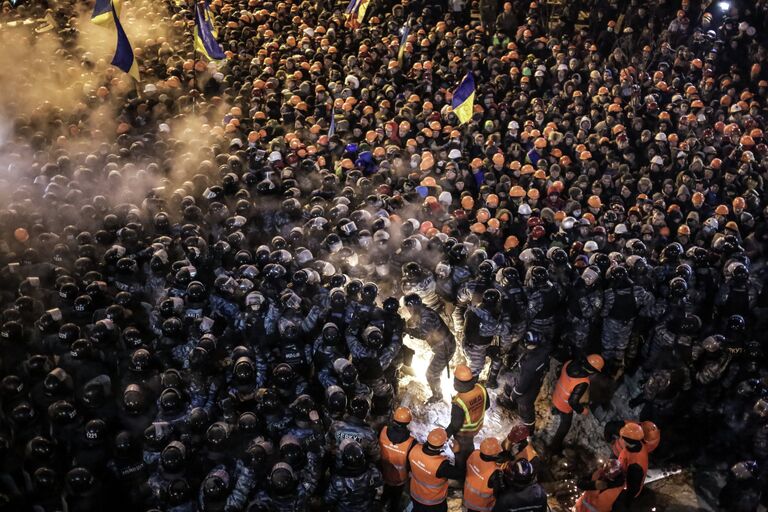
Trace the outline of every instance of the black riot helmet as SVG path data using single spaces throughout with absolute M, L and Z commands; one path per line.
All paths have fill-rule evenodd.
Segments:
M 361 293 L 361 300 L 366 304 L 373 304 L 378 296 L 378 286 L 374 283 L 370 282 L 363 285 Z
M 688 290 L 688 286 L 685 280 L 681 277 L 674 277 L 669 283 L 669 289 L 671 297 L 682 298 L 687 294 Z
M 204 481 L 202 485 L 202 490 L 204 498 L 208 500 L 213 500 L 215 501 L 223 499 L 227 491 L 226 483 L 219 475 L 209 475 Z
M 382 306 L 383 306 L 384 311 L 390 314 L 396 314 L 399 310 L 400 305 L 398 300 L 394 297 L 390 297 L 385 299 Z
M 68 347 L 77 339 L 80 337 L 80 329 L 76 324 L 68 323 L 61 326 L 58 333 L 59 341 L 63 344 Z
M 482 279 L 486 281 L 490 281 L 494 276 L 496 269 L 496 265 L 490 260 L 485 260 L 480 263 L 477 269 L 478 276 Z
M 380 328 L 373 326 L 368 326 L 363 332 L 363 341 L 370 347 L 376 349 L 380 348 L 383 344 L 384 340 L 384 336 Z
M 197 281 L 192 281 L 187 287 L 186 291 L 186 295 L 189 300 L 193 302 L 201 302 L 205 300 L 206 295 L 206 291 L 205 287 L 201 282 Z
M 285 363 L 281 363 L 275 367 L 272 373 L 273 379 L 276 385 L 281 388 L 286 388 L 292 384 L 295 379 L 295 372 L 289 364 Z
M 342 442 L 341 451 L 342 464 L 344 468 L 351 469 L 360 469 L 364 467 L 366 463 L 366 459 L 365 454 L 360 444 L 357 441 L 349 439 Z
M 172 442 L 163 449 L 160 455 L 160 462 L 164 470 L 173 473 L 179 472 L 184 466 L 186 460 L 185 451 L 181 443 Z
M 270 489 L 278 496 L 290 494 L 296 487 L 297 481 L 293 470 L 289 464 L 285 463 L 278 463 L 273 468 L 270 474 L 269 481 Z
M 361 396 L 356 396 L 350 401 L 349 408 L 350 412 L 353 416 L 362 420 L 366 418 L 370 410 L 371 405 L 367 397 Z
M 68 472 L 66 476 L 66 483 L 75 495 L 83 495 L 92 491 L 95 486 L 95 479 L 92 473 L 87 468 L 81 467 L 75 467 Z
M 549 274 L 548 270 L 544 267 L 540 266 L 533 266 L 530 271 L 531 282 L 533 286 L 542 286 L 546 284 L 549 279 Z
M 239 382 L 246 383 L 250 383 L 254 382 L 255 374 L 255 367 L 252 360 L 248 357 L 239 357 L 235 363 L 233 372 L 234 376 Z
M 161 410 L 166 413 L 174 413 L 181 410 L 183 403 L 181 395 L 177 389 L 173 388 L 167 388 L 160 394 L 159 405 Z
M 482 299 L 482 306 L 487 309 L 495 309 L 499 304 L 501 300 L 501 293 L 497 290 L 494 287 L 483 292 Z
M 106 424 L 103 420 L 96 418 L 88 421 L 85 427 L 85 439 L 88 444 L 99 444 L 104 442 L 107 429 Z

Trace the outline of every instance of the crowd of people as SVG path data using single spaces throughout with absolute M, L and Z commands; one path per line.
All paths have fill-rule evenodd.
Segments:
M 606 442 L 615 456 L 596 467 L 577 467 L 578 511 L 633 510 L 643 490 L 649 458 L 723 471 L 727 478 L 716 505 L 724 510 L 753 511 L 768 504 L 768 369 L 766 365 L 768 209 L 766 202 L 768 83 L 768 1 L 710 2 L 687 0 L 537 2 L 371 0 L 362 19 L 345 15 L 346 2 L 212 0 L 209 8 L 226 60 L 206 63 L 190 42 L 191 2 L 124 2 L 123 23 L 131 34 L 130 17 L 158 20 L 166 35 L 133 41 L 141 83 L 108 68 L 80 92 L 75 109 L 54 94 L 41 105 L 18 105 L 11 89 L 1 103 L 8 126 L 0 147 L 5 202 L 0 209 L 1 510 L 74 511 L 104 510 L 221 511 L 388 510 L 445 511 L 452 479 L 464 486 L 456 492 L 469 511 L 547 511 L 546 466 L 563 455 L 574 416 L 602 407 Z M 82 8 L 76 1 L 4 2 L 3 20 L 48 19 L 62 45 L 55 55 L 40 55 L 72 77 L 103 68 L 81 41 Z M 450 423 L 417 440 L 408 428 L 416 411 L 402 406 L 401 376 L 414 372 L 407 336 L 429 347 L 428 404 L 450 410 Z M 452 92 L 468 72 L 476 84 L 472 118 L 461 124 L 451 108 Z M 504 410 L 515 422 L 505 438 L 479 437 L 488 408 Z M 630 378 L 640 389 L 626 404 L 635 416 L 617 418 L 614 391 Z M 111 107 L 114 132 L 89 113 Z M 556 376 L 550 397 L 540 392 L 551 368 Z M 15 76 L 20 95 L 36 78 Z M 552 410 L 552 425 L 542 425 L 541 407 Z M 454 393 L 442 394 L 446 371 Z

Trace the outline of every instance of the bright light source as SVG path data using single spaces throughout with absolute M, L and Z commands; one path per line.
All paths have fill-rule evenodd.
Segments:
M 727 1 L 721 1 L 716 5 L 723 11 L 727 11 L 730 9 L 731 5 L 731 3 Z

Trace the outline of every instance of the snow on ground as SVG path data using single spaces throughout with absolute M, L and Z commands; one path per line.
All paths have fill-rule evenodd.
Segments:
M 614 392 L 610 408 L 592 407 L 589 414 L 576 416 L 565 442 L 565 456 L 547 458 L 547 472 L 540 478 L 550 497 L 550 508 L 555 512 L 570 511 L 580 493 L 575 486 L 576 479 L 587 476 L 610 455 L 610 448 L 603 438 L 603 425 L 608 421 L 616 419 L 636 418 L 639 411 L 630 409 L 626 404 L 638 391 L 638 376 L 625 376 L 623 382 Z M 399 389 L 399 404 L 410 408 L 414 418 L 409 427 L 418 442 L 424 442 L 429 432 L 436 427 L 446 427 L 450 420 L 450 401 L 455 392 L 453 388 L 453 368 L 463 360 L 459 348 L 451 363 L 451 375 L 443 373 L 441 385 L 444 398 L 440 403 L 425 404 L 431 393 L 426 381 L 426 371 L 431 355 L 430 347 L 421 340 L 405 336 L 404 343 L 415 351 L 412 366 L 415 374 L 401 377 Z M 702 498 L 699 480 L 703 478 L 688 469 L 680 473 L 649 484 L 643 494 L 641 509 L 656 512 L 708 511 L 712 510 Z M 546 455 L 545 448 L 557 427 L 550 409 L 550 395 L 561 365 L 553 359 L 536 404 L 538 428 L 532 442 L 540 454 Z M 492 436 L 502 440 L 519 419 L 512 413 L 495 405 L 496 394 L 512 376 L 504 372 L 499 379 L 499 389 L 488 391 L 491 402 L 482 429 L 475 439 L 476 448 L 483 439 Z M 452 488 L 449 498 L 449 512 L 462 511 L 461 491 Z M 453 455 L 447 448 L 445 454 L 452 459 Z
M 426 372 L 431 356 L 431 351 L 428 345 L 423 341 L 405 335 L 404 343 L 416 352 L 413 359 L 412 365 L 415 375 L 402 377 L 400 383 L 400 405 L 409 407 L 413 415 L 413 420 L 410 427 L 415 438 L 421 442 L 425 440 L 429 432 L 436 427 L 446 427 L 450 421 L 450 401 L 455 392 L 453 388 L 453 369 L 462 360 L 458 350 L 451 363 L 451 377 L 444 373 L 442 377 L 441 385 L 444 401 L 427 405 L 426 400 L 430 397 L 431 393 L 426 381 Z M 483 427 L 475 439 L 475 446 L 479 447 L 480 442 L 487 437 L 497 437 L 501 442 L 515 423 L 514 418 L 505 411 L 496 406 L 495 399 L 497 392 L 489 389 L 490 408 L 486 415 Z

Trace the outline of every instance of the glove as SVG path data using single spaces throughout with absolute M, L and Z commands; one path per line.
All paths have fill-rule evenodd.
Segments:
M 497 345 L 490 345 L 486 350 L 486 356 L 490 358 L 494 358 L 498 356 L 500 353 L 500 347 Z
M 461 444 L 457 439 L 453 439 L 451 443 L 451 451 L 455 454 L 459 453 L 461 450 Z

